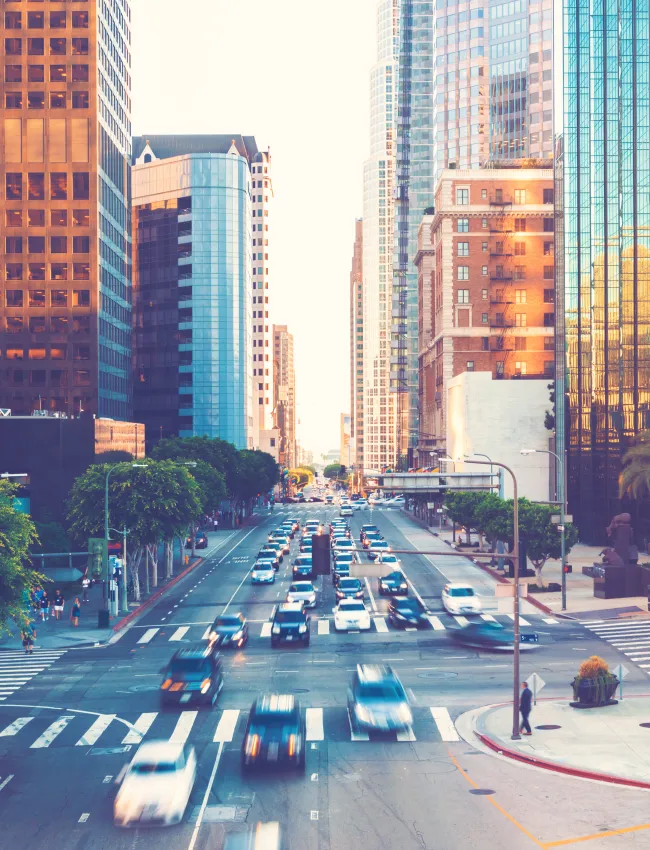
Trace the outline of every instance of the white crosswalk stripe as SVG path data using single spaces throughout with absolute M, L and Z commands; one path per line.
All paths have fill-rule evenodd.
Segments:
M 237 709 L 224 710 L 215 731 L 213 741 L 223 743 L 228 743 L 232 742 L 239 718 L 240 711 Z
M 139 744 L 142 740 L 158 715 L 158 712 L 153 712 L 149 713 L 143 713 L 136 721 L 132 728 L 122 741 L 122 744 Z
M 100 715 L 83 736 L 76 742 L 76 746 L 93 746 L 115 718 L 117 716 L 113 714 L 111 715 Z
M 454 619 L 460 626 L 465 627 L 465 626 L 469 625 L 469 620 L 463 616 L 455 615 L 454 614 Z
M 178 720 L 175 728 L 169 740 L 171 743 L 182 744 L 186 742 L 190 734 L 193 725 L 198 715 L 198 711 L 183 711 Z
M 543 622 L 547 624 L 557 624 L 559 621 L 553 618 L 542 618 Z
M 145 632 L 137 642 L 139 644 L 146 644 L 150 642 L 158 632 L 160 628 L 150 628 Z
M 460 739 L 448 711 L 445 707 L 430 707 L 431 714 L 437 726 L 443 741 L 459 741 Z
M 306 708 L 306 741 L 320 741 L 324 740 L 323 712 L 323 708 Z
M 0 653 L 0 702 L 4 702 L 10 696 L 40 673 L 46 670 L 64 655 L 67 650 L 43 650 L 35 649 L 32 654 L 27 655 L 22 651 L 5 651 Z
M 389 631 L 387 623 L 384 617 L 376 616 L 372 618 L 375 626 L 376 631 L 379 632 L 384 633 Z
M 330 632 L 330 621 L 327 619 L 320 619 L 318 622 L 318 635 L 328 635 Z
M 18 718 L 6 727 L 0 732 L 0 737 L 14 736 L 30 722 L 35 718 L 31 717 L 22 717 Z
M 482 614 L 481 615 L 481 619 L 488 622 L 496 622 L 496 618 L 493 615 L 486 613 Z
M 272 628 L 272 624 L 269 622 L 265 622 L 262 626 L 260 637 L 267 638 L 271 636 Z
M 636 663 L 650 660 L 650 620 L 626 620 L 616 621 L 612 620 L 586 621 L 582 624 L 591 632 L 605 641 L 613 648 L 623 653 L 632 661 Z M 641 669 L 650 670 L 650 664 L 639 663 L 638 665 Z
M 446 628 L 439 618 L 437 616 L 429 614 L 427 618 L 434 630 L 438 631 L 439 630 L 446 630 Z
M 520 625 L 529 626 L 531 625 L 531 623 L 523 617 L 520 615 L 519 619 Z M 506 615 L 510 620 L 514 621 L 514 614 L 508 613 Z
M 63 732 L 67 725 L 75 718 L 72 714 L 65 716 L 61 716 L 46 729 L 41 736 L 32 743 L 30 749 L 48 748 L 57 736 Z
M 183 626 L 185 627 L 180 627 L 176 629 L 169 639 L 171 641 L 178 641 L 182 640 L 185 635 L 189 630 L 189 626 Z
M 210 635 L 211 629 L 210 625 L 205 631 L 202 636 L 203 641 L 204 640 L 208 640 Z

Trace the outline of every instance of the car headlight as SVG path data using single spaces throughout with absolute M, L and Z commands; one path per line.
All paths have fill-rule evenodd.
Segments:
M 307 625 L 303 623 L 304 624 L 300 624 L 299 628 L 299 632 L 302 633 L 306 632 L 307 628 Z
M 243 632 L 242 630 L 238 630 L 233 636 L 233 640 L 238 640 L 243 636 Z
M 279 625 L 274 625 L 272 629 L 272 633 L 275 634 L 280 634 L 281 630 Z
M 406 583 L 404 583 L 400 584 L 400 590 L 404 590 L 408 589 Z
M 217 639 L 218 635 L 216 631 L 212 630 L 209 635 L 209 641 L 214 641 Z
M 201 693 L 204 694 L 208 692 L 210 688 L 211 682 L 209 678 L 208 679 L 204 679 L 201 685 Z
M 364 706 L 356 703 L 355 708 L 355 712 L 358 719 L 364 722 L 370 722 L 371 718 L 371 712 Z

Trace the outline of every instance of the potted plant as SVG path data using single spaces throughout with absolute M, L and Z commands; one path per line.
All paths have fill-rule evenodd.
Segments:
M 592 656 L 581 663 L 578 674 L 572 682 L 575 702 L 571 703 L 572 707 L 583 708 L 611 705 L 618 703 L 613 696 L 619 684 L 618 678 L 610 672 L 607 663 L 601 658 L 597 656 Z

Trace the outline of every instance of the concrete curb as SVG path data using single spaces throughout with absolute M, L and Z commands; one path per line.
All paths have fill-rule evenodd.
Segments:
M 498 742 L 476 727 L 482 725 L 484 717 L 496 710 L 512 704 L 502 703 L 489 706 L 487 710 L 476 716 L 473 721 L 473 733 L 484 746 L 498 755 L 526 765 L 573 777 L 644 790 L 650 790 L 650 782 L 646 782 L 597 771 L 588 770 L 532 756 L 527 755 L 507 747 Z M 540 698 L 547 702 L 557 701 L 555 697 Z M 648 695 L 632 695 L 627 698 L 644 697 Z

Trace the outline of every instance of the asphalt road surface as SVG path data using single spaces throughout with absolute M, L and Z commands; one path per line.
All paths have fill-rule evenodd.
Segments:
M 430 628 L 415 631 L 394 629 L 386 620 L 387 601 L 379 596 L 376 579 L 368 579 L 366 600 L 372 611 L 372 630 L 364 633 L 333 633 L 334 594 L 330 578 L 318 578 L 319 604 L 312 614 L 310 647 L 271 649 L 269 616 L 287 592 L 298 541 L 297 535 L 273 585 L 252 586 L 248 573 L 267 536 L 286 516 L 327 520 L 338 514 L 338 508 L 312 504 L 280 508 L 239 532 L 180 583 L 112 646 L 64 651 L 51 657 L 0 652 L 0 668 L 25 677 L 20 689 L 0 701 L 0 847 L 23 850 L 220 850 L 230 834 L 244 832 L 260 822 L 280 822 L 286 850 L 389 850 L 475 850 L 526 850 L 534 847 L 571 846 L 573 837 L 595 834 L 625 820 L 641 823 L 648 797 L 639 792 L 607 787 L 521 767 L 480 752 L 457 737 L 454 722 L 463 712 L 511 698 L 511 655 L 459 648 L 449 636 L 460 623 L 441 609 L 445 559 L 414 554 L 400 557 L 412 588 L 431 612 Z M 143 740 L 170 739 L 192 743 L 199 761 L 197 781 L 182 825 L 167 828 L 118 830 L 111 820 L 116 777 Z M 225 686 L 214 709 L 161 711 L 158 696 L 161 670 L 177 648 L 203 639 L 208 626 L 225 606 L 248 617 L 251 638 L 243 651 L 224 651 Z M 266 772 L 242 776 L 238 755 L 249 706 L 260 692 L 293 693 L 309 713 L 306 773 Z M 386 662 L 399 674 L 412 702 L 414 718 L 411 734 L 363 740 L 351 730 L 346 709 L 348 683 L 358 663 Z M 522 657 L 522 676 L 537 671 L 547 683 L 544 696 L 566 696 L 581 656 L 603 651 L 603 640 L 582 626 L 538 613 L 524 617 L 540 636 L 540 645 Z M 351 523 L 357 545 L 362 522 L 375 522 L 394 548 L 410 548 L 423 537 L 420 529 L 400 511 L 356 512 Z M 586 847 L 650 847 L 648 832 L 611 839 L 591 838 Z M 628 659 L 628 690 L 647 690 L 647 674 Z M 509 619 L 488 607 L 486 616 L 508 623 Z

